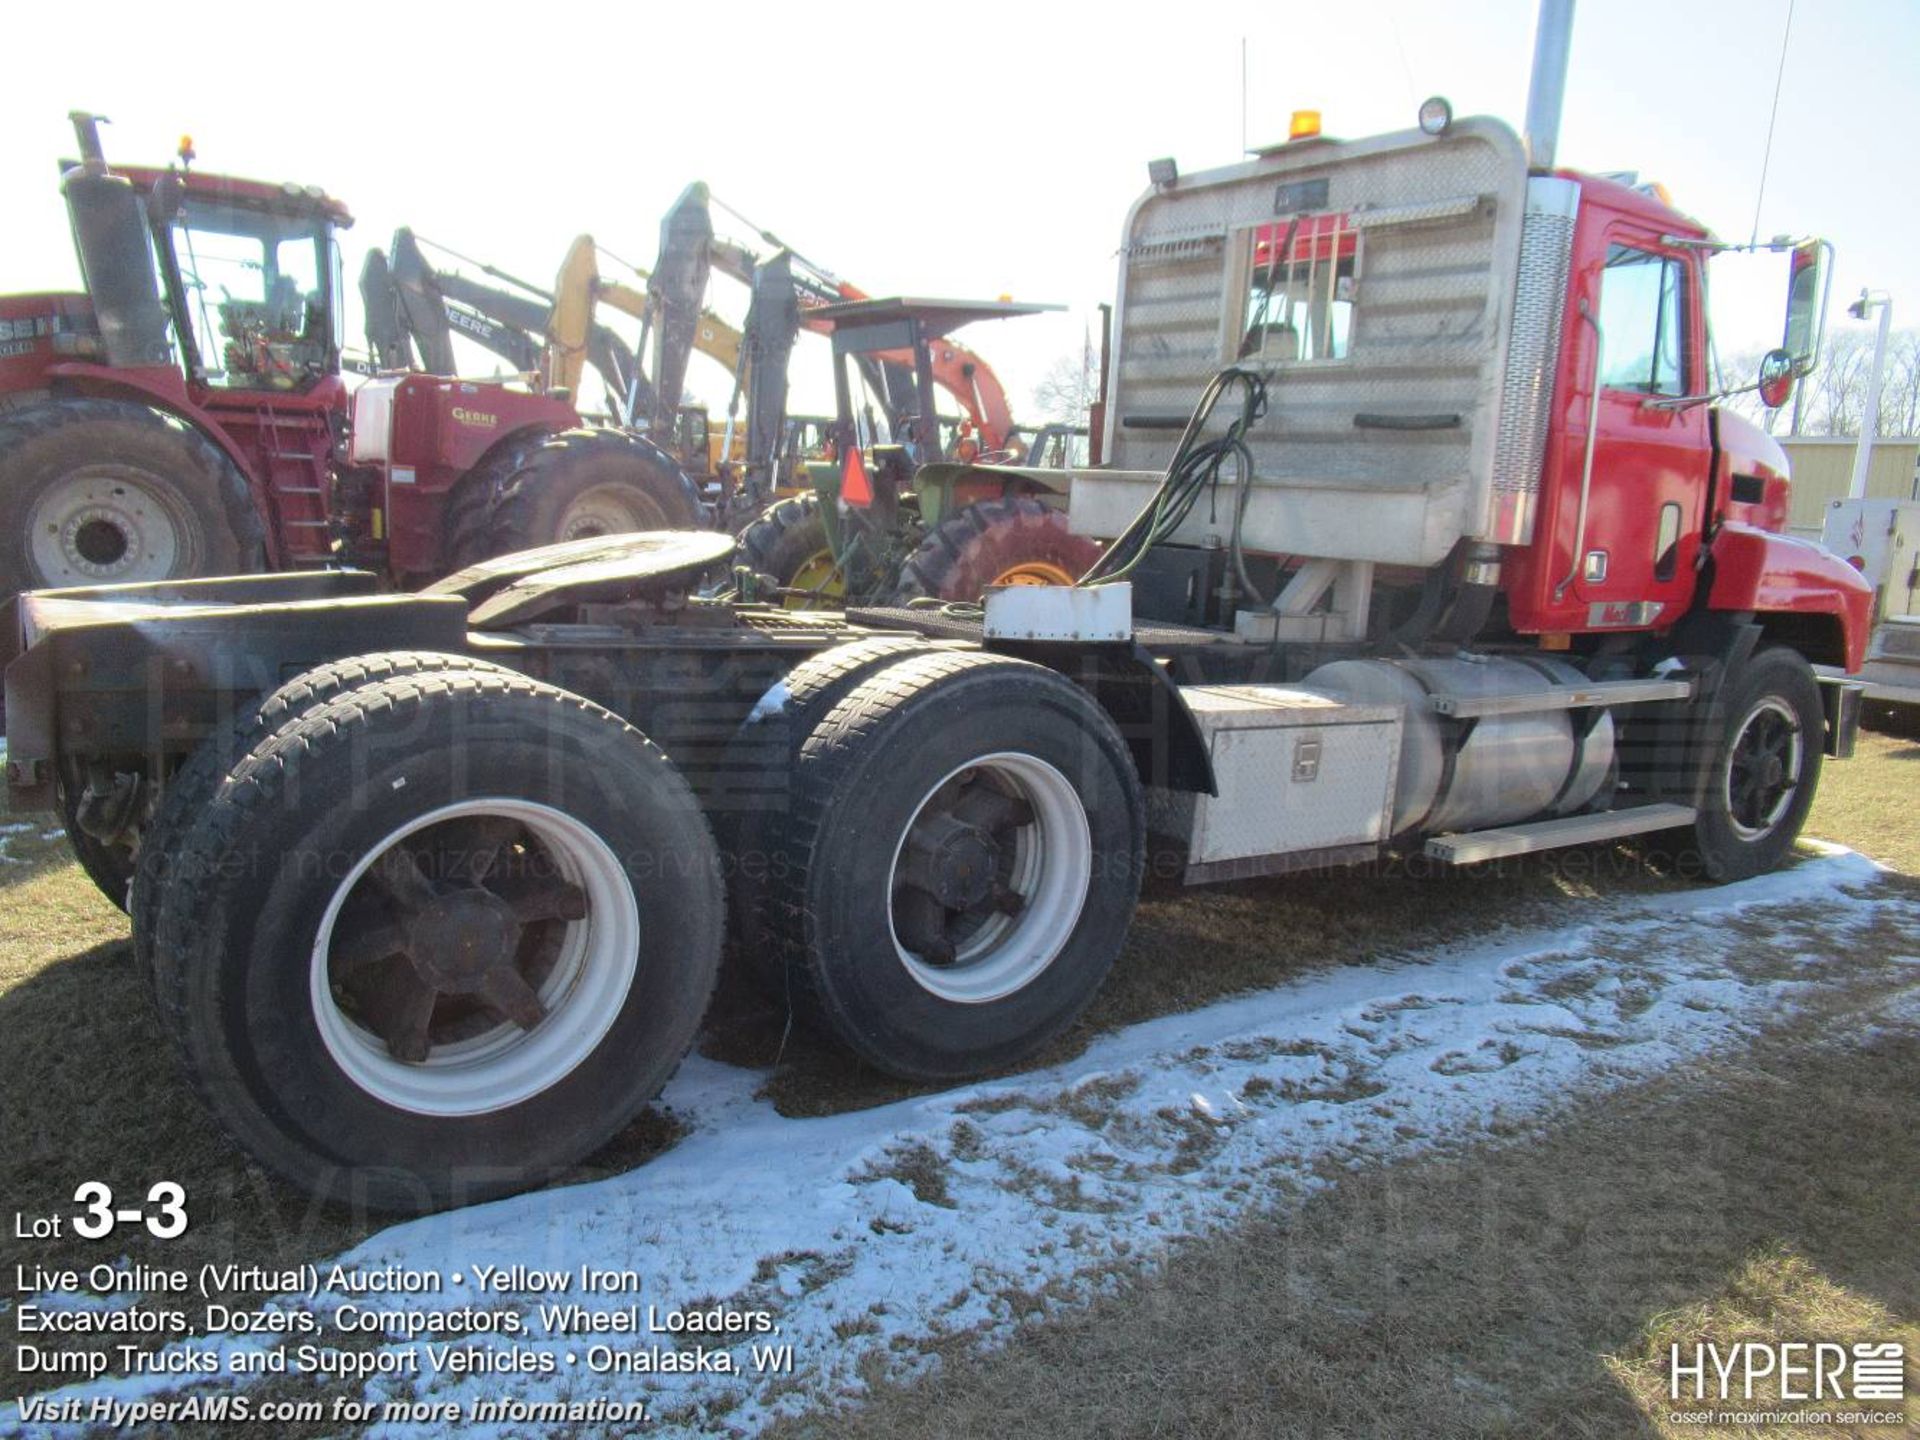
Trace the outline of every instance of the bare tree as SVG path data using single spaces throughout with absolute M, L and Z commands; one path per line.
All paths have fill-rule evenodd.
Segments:
M 1077 426 L 1087 424 L 1088 409 L 1099 394 L 1098 356 L 1089 335 L 1079 350 L 1058 357 L 1032 391 L 1033 405 L 1045 421 Z
M 1830 332 L 1816 372 L 1799 383 L 1805 390 L 1799 399 L 1800 433 L 1811 435 L 1858 436 L 1872 369 L 1873 334 L 1862 329 Z M 1906 330 L 1890 334 L 1882 379 L 1877 433 L 1882 436 L 1920 435 L 1920 331 Z M 1728 399 L 1729 407 L 1752 418 L 1773 433 L 1784 433 L 1790 424 L 1791 407 L 1769 412 L 1752 391 Z M 1760 351 L 1723 357 L 1722 372 L 1728 384 L 1748 384 L 1759 368 Z

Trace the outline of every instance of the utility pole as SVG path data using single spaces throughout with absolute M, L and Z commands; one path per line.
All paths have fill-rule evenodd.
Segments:
M 1863 289 L 1858 299 L 1849 307 L 1849 315 L 1865 321 L 1871 311 L 1878 308 L 1879 317 L 1869 383 L 1866 395 L 1848 497 L 1855 500 L 1866 498 L 1870 460 L 1877 432 L 1879 398 L 1883 380 L 1885 356 L 1890 327 L 1891 301 L 1887 292 Z

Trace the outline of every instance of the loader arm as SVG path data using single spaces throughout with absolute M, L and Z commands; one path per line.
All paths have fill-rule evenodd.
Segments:
M 396 231 L 387 264 L 397 312 L 418 351 L 422 370 L 447 376 L 458 372 L 450 338 L 455 329 L 521 370 L 540 374 L 544 389 L 563 388 L 576 397 L 585 365 L 599 373 L 618 410 L 637 386 L 645 404 L 653 397 L 632 348 L 611 328 L 592 321 L 590 304 L 582 324 L 566 290 L 553 296 L 526 285 L 522 294 L 435 267 L 426 259 L 415 236 L 405 227 Z M 375 303 L 366 293 L 367 271 L 363 271 L 363 296 L 368 302 L 370 344 L 380 347 L 374 332 Z M 576 256 L 571 250 L 560 280 L 565 283 Z

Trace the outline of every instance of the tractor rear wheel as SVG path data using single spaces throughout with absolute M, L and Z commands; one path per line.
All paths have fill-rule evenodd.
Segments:
M 1026 496 L 971 504 L 944 521 L 929 534 L 903 568 L 895 604 L 923 596 L 961 602 L 978 602 L 991 585 L 1072 585 L 1097 561 L 1102 549 L 1095 540 L 1071 533 L 1065 513 Z
M 700 528 L 703 516 L 698 493 L 684 472 L 663 451 L 642 437 L 610 428 L 580 428 L 545 437 L 539 444 L 513 453 L 511 468 L 469 475 L 450 506 L 447 565 L 454 571 L 485 559 L 572 540 L 639 531 Z
M 793 1005 L 882 1071 L 911 1080 L 951 1080 L 999 1069 L 1030 1057 L 1075 1019 L 1108 973 L 1124 941 L 1143 869 L 1145 822 L 1142 792 L 1126 745 L 1103 710 L 1073 683 L 1037 664 L 976 652 L 911 655 L 873 673 L 835 705 L 802 745 L 790 810 L 767 849 L 773 910 L 782 920 L 764 937 L 784 964 Z
M 192 1080 L 221 1123 L 261 1163 L 316 1195 L 391 1210 L 426 1210 L 488 1198 L 537 1184 L 591 1154 L 654 1097 L 690 1047 L 716 978 L 725 908 L 717 852 L 691 791 L 661 751 L 615 716 L 575 695 L 516 676 L 431 671 L 362 685 L 290 720 L 238 762 L 193 825 L 160 908 L 159 948 L 171 957 L 159 1003 Z
M 264 566 L 264 531 L 245 478 L 229 458 L 192 427 L 140 404 L 116 400 L 62 397 L 0 415 L 0 509 L 16 522 L 0 543 L 0 596 L 30 589 L 125 583 L 255 572 Z
M 810 494 L 779 500 L 746 526 L 738 535 L 739 555 L 757 574 L 768 576 L 787 593 L 782 602 L 787 609 L 840 608 L 846 599 L 846 577 L 838 568 L 817 495 Z

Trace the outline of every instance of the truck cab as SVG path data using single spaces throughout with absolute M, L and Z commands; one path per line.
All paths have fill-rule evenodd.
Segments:
M 1451 596 L 1441 607 L 1485 612 L 1460 635 L 1587 655 L 1623 650 L 1705 614 L 1750 615 L 1821 662 L 1857 669 L 1866 638 L 1864 587 L 1826 552 L 1783 535 L 1788 479 L 1784 454 L 1758 427 L 1728 409 L 1711 359 L 1706 306 L 1708 258 L 1725 247 L 1653 187 L 1561 169 L 1532 170 L 1519 137 L 1497 119 L 1448 120 L 1445 126 L 1341 143 L 1311 133 L 1233 166 L 1156 183 L 1127 216 L 1103 451 L 1111 467 L 1075 474 L 1070 511 L 1076 531 L 1106 538 L 1122 533 L 1182 441 L 1190 399 L 1226 366 L 1258 375 L 1262 407 L 1241 434 L 1247 468 L 1236 505 L 1197 506 L 1142 565 L 1149 580 L 1193 572 L 1210 602 L 1159 618 L 1205 621 L 1277 640 L 1367 642 L 1409 619 L 1436 586 Z M 1788 348 L 1768 358 L 1770 404 L 1814 364 L 1824 244 L 1776 242 L 1792 261 Z

